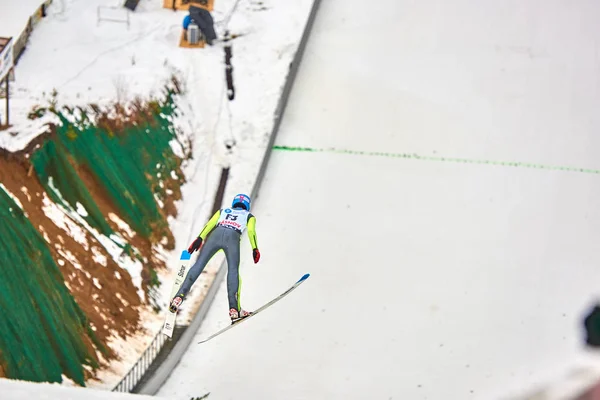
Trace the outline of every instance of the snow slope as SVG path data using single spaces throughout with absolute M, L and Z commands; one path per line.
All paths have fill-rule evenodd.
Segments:
M 597 16 L 600 6 L 594 2 L 528 1 L 382 1 L 370 4 L 365 16 L 364 1 L 336 0 L 323 2 L 281 128 L 277 145 L 323 149 L 319 152 L 275 151 L 254 209 L 262 258 L 259 266 L 252 265 L 247 239 L 242 246 L 243 308 L 252 309 L 273 298 L 307 271 L 312 275 L 304 285 L 273 308 L 206 344 L 192 346 L 158 395 L 189 395 L 200 388 L 211 392 L 211 399 L 250 398 L 324 399 L 490 399 L 543 384 L 578 366 L 588 366 L 598 378 L 599 357 L 583 350 L 581 317 L 600 292 L 600 256 L 596 250 L 600 236 L 598 135 L 600 99 Z M 224 281 L 197 340 L 228 324 Z M 556 171 L 556 167 L 588 168 L 584 171 Z
M 125 400 L 137 400 L 162 399 L 159 397 L 155 397 L 112 392 L 76 387 L 67 387 L 56 384 L 25 382 L 25 381 L 11 380 L 0 378 L 0 391 L 2 400 L 21 400 L 25 399 L 48 400 L 98 400 L 102 399 Z M 176 399 L 174 396 L 170 398 Z

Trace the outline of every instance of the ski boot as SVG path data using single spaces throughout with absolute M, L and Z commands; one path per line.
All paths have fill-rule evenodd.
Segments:
M 180 296 L 176 296 L 172 301 L 169 307 L 169 311 L 173 313 L 175 313 L 177 312 L 180 305 L 182 304 L 184 295 L 178 295 Z
M 236 308 L 231 308 L 229 311 L 229 315 L 231 320 L 233 324 L 253 314 L 251 313 L 253 312 L 246 311 L 242 309 L 239 312 Z

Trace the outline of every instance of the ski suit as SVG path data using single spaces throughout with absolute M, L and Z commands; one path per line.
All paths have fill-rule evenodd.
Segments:
M 242 235 L 247 228 L 250 243 L 253 250 L 257 248 L 257 242 L 255 229 L 256 219 L 250 212 L 242 208 L 225 208 L 217 211 L 206 224 L 199 235 L 203 240 L 203 245 L 200 249 L 198 258 L 187 274 L 176 296 L 186 295 L 211 258 L 220 250 L 224 251 L 228 267 L 227 284 L 229 307 L 240 311 L 240 296 L 241 280 L 239 276 L 240 250 L 240 241 Z

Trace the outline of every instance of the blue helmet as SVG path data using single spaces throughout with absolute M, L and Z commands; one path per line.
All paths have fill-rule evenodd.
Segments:
M 242 206 L 248 211 L 250 211 L 250 206 L 251 200 L 249 196 L 244 194 L 237 194 L 234 198 L 232 204 L 232 208 L 234 208 L 241 205 Z

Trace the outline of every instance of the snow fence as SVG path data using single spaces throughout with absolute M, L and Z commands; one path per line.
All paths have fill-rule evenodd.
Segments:
M 35 11 L 28 19 L 26 24 L 23 29 L 23 30 L 19 36 L 15 38 L 13 54 L 14 60 L 14 64 L 16 65 L 19 59 L 25 50 L 30 36 L 34 29 L 41 19 L 45 17 L 46 13 L 46 9 L 52 4 L 53 0 L 40 0 L 40 5 Z

